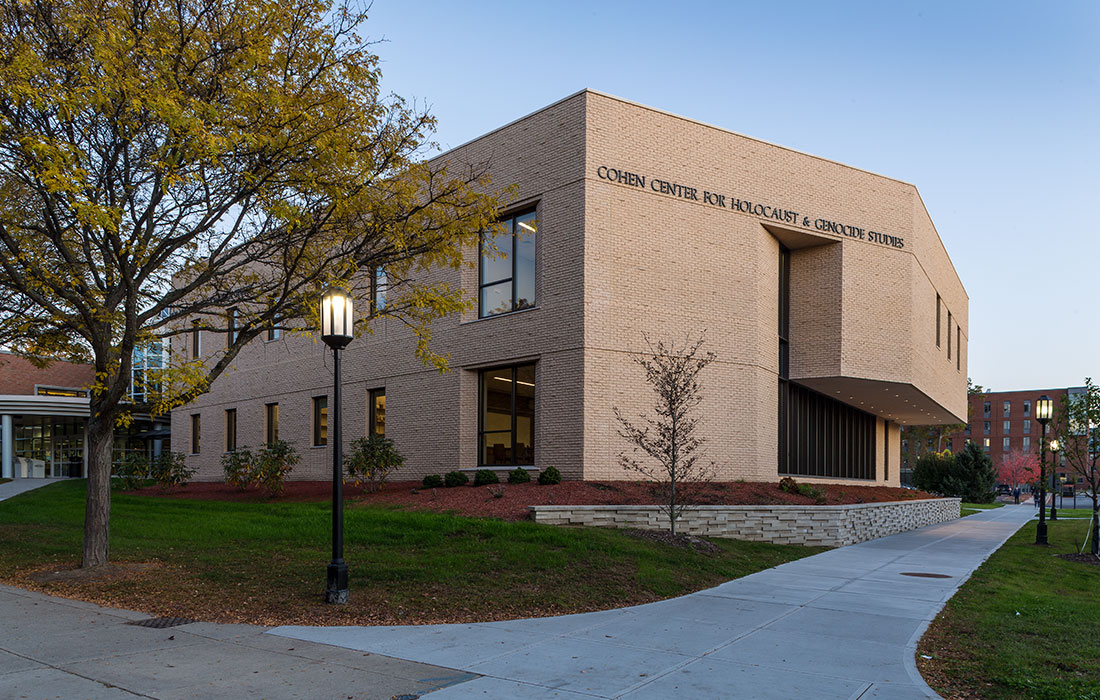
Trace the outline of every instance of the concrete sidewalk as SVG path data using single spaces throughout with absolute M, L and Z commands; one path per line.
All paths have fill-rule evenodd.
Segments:
M 625 609 L 562 617 L 462 625 L 383 627 L 278 627 L 271 634 L 458 669 L 482 676 L 432 693 L 432 700 L 475 698 L 543 699 L 622 698 L 632 700 L 679 698 L 745 698 L 787 700 L 791 698 L 908 700 L 938 697 L 924 682 L 915 668 L 914 653 L 919 638 L 948 598 L 992 552 L 1036 514 L 1033 506 L 1007 506 L 945 523 L 823 553 L 680 598 Z
M 56 482 L 63 480 L 61 479 L 39 478 L 18 478 L 0 485 L 0 502 L 19 494 Z
M 176 699 L 189 698 L 238 700 L 242 698 L 284 698 L 389 700 L 395 696 L 416 696 L 447 685 L 475 677 L 453 670 L 265 634 L 266 627 L 194 623 L 158 629 L 127 624 L 148 619 L 148 615 L 49 596 L 0 585 L 0 698 L 9 699 L 119 700 L 138 698 Z

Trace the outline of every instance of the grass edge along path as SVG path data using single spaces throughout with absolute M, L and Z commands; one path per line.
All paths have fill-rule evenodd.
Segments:
M 1076 553 L 1089 521 L 1062 520 L 1048 523 L 1049 546 L 1035 546 L 1036 522 L 1032 521 L 1019 530 L 978 569 L 938 614 L 918 645 L 917 664 L 926 681 L 947 700 L 980 698 L 984 700 L 1100 700 L 1100 634 L 1096 632 L 1100 614 L 1100 566 L 1065 560 L 1057 555 Z
M 1004 506 L 1006 504 L 1000 503 L 980 503 L 962 502 L 960 504 L 961 516 L 965 517 L 986 510 L 996 509 Z
M 113 493 L 112 501 L 111 561 L 121 566 L 111 575 L 90 580 L 73 574 L 79 558 L 84 506 L 84 482 L 67 480 L 0 502 L 0 581 L 11 584 L 108 606 L 216 622 L 329 625 L 467 622 L 566 614 L 635 605 L 694 592 L 825 549 L 732 540 L 712 540 L 718 552 L 710 554 L 656 542 L 613 529 L 560 527 L 381 507 L 348 507 L 345 511 L 345 558 L 349 565 L 351 600 L 347 606 L 327 606 L 321 603 L 331 548 L 331 515 L 328 503 L 245 503 L 156 498 Z

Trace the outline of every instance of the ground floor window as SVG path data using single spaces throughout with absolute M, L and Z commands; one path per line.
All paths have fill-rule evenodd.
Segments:
M 200 437 L 201 435 L 201 414 L 191 414 L 191 454 L 199 454 L 201 445 Z
M 225 452 L 231 452 L 235 451 L 237 447 L 236 426 L 237 413 L 236 409 L 225 409 Z
M 479 415 L 479 465 L 492 466 L 532 465 L 534 461 L 535 364 L 530 364 L 480 371 L 479 394 L 480 398 Z
M 385 389 L 370 390 L 368 397 L 368 417 L 367 436 L 374 436 L 385 437 L 386 398 Z
M 271 444 L 279 440 L 279 403 L 265 404 L 265 444 Z
M 328 417 L 327 404 L 327 396 L 313 397 L 313 427 L 312 446 L 323 446 L 327 444 Z
M 779 454 L 779 474 L 871 480 L 875 478 L 875 447 L 876 417 L 789 381 L 780 381 Z

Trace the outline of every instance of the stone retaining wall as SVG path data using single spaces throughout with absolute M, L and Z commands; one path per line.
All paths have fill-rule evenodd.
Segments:
M 960 498 L 943 498 L 893 502 L 824 506 L 784 505 L 735 506 L 690 506 L 679 516 L 677 533 L 789 544 L 843 546 L 902 532 L 960 517 Z M 668 530 L 668 519 L 658 506 L 626 505 L 593 505 L 589 506 L 529 506 L 534 522 L 557 525 L 581 525 L 654 530 Z

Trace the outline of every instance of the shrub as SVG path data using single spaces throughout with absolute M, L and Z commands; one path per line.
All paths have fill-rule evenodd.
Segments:
M 175 486 L 183 485 L 189 482 L 197 469 L 188 467 L 186 456 L 178 452 L 163 452 L 159 455 L 155 456 L 149 466 L 149 474 L 161 487 L 166 489 Z
M 404 458 L 395 448 L 392 440 L 378 435 L 355 440 L 351 446 L 351 451 L 344 459 L 344 468 L 357 487 L 366 482 L 368 492 L 374 492 L 382 486 L 391 470 L 399 468 L 404 464 Z
M 468 483 L 469 479 L 465 473 L 457 471 L 450 471 L 444 477 L 444 483 L 446 487 L 453 487 L 462 486 Z
M 442 487 L 444 483 L 443 477 L 441 475 L 434 474 L 428 475 L 423 478 L 422 484 L 424 488 L 435 488 Z
M 480 469 L 476 471 L 474 478 L 474 486 L 479 486 L 491 484 L 497 484 L 501 481 L 495 471 L 488 469 Z
M 959 453 L 953 456 L 949 451 L 927 454 L 918 459 L 913 471 L 913 485 L 922 490 L 949 497 L 959 497 L 966 501 L 982 503 L 992 502 L 995 498 L 996 475 L 990 458 L 977 443 L 970 443 Z
M 242 446 L 233 451 L 222 455 L 221 462 L 225 476 L 225 484 L 244 490 L 252 484 L 253 464 L 254 458 L 248 446 Z
M 120 463 L 113 467 L 113 475 L 117 478 L 120 488 L 127 490 L 133 490 L 141 487 L 148 476 L 150 470 L 149 463 L 144 454 L 136 453 L 126 453 Z
M 779 482 L 779 489 L 787 493 L 795 494 L 799 493 L 799 484 L 791 477 L 784 477 Z
M 253 454 L 248 447 L 243 446 L 222 456 L 222 464 L 225 475 L 225 482 L 242 490 L 254 485 L 264 487 L 270 494 L 279 494 L 283 492 L 285 479 L 293 467 L 299 463 L 300 456 L 290 442 L 279 440 L 262 446 L 258 453 Z
M 271 494 L 281 494 L 284 489 L 284 483 L 288 474 L 300 460 L 300 456 L 290 442 L 282 440 L 277 440 L 271 443 L 265 444 L 256 457 L 253 470 L 253 481 L 263 487 Z
M 816 488 L 809 484 L 799 484 L 797 487 L 797 493 L 806 497 L 814 499 L 816 505 L 820 505 L 826 502 L 825 494 L 823 490 Z
M 562 477 L 560 471 L 554 466 L 550 466 L 541 471 L 538 477 L 538 483 L 544 485 L 552 485 L 561 483 Z
M 508 484 L 512 484 L 527 483 L 531 481 L 531 478 L 529 472 L 521 467 L 517 467 L 517 468 L 509 472 L 507 479 Z

